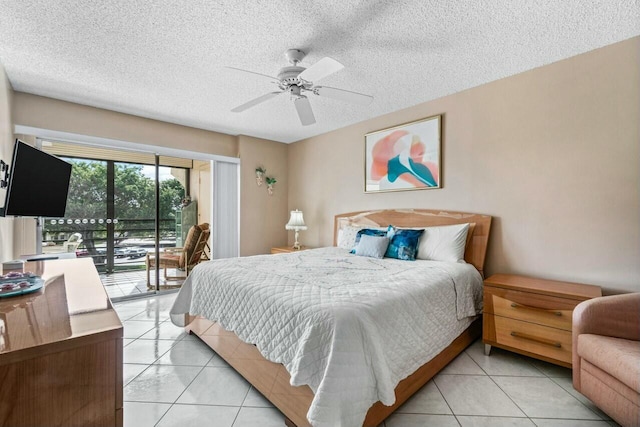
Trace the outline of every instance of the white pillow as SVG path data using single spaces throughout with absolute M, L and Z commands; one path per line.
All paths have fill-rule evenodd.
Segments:
M 337 246 L 341 248 L 350 250 L 353 249 L 355 243 L 355 239 L 358 231 L 364 228 L 364 226 L 346 226 L 340 229 L 338 233 Z
M 426 227 L 424 232 L 420 239 L 417 256 L 417 259 L 455 262 L 464 261 L 464 257 L 467 235 L 470 224 L 466 223 L 447 226 Z
M 375 227 L 364 225 L 358 225 L 356 226 L 348 225 L 339 230 L 338 229 L 337 247 L 350 250 L 354 249 L 355 243 L 356 238 L 358 231 L 362 230 L 366 228 L 380 230 L 384 231 L 387 230 L 387 227 Z

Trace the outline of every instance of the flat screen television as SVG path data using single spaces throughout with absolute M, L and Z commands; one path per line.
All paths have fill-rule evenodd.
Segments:
M 19 140 L 16 140 L 12 160 L 9 166 L 8 184 L 4 208 L 0 210 L 0 214 L 4 216 L 49 217 L 63 217 L 65 212 L 72 165 L 54 156 L 37 149 Z

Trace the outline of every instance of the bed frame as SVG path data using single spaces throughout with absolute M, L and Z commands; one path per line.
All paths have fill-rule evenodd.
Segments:
M 185 322 L 187 331 L 196 335 L 239 373 L 285 415 L 285 424 L 289 427 L 311 427 L 306 416 L 314 395 L 308 386 L 295 387 L 290 385 L 290 376 L 282 364 L 270 362 L 263 357 L 254 345 L 242 342 L 233 332 L 224 330 L 219 324 L 199 316 L 186 315 Z M 476 223 L 465 253 L 465 260 L 475 266 L 482 275 L 491 222 L 491 216 L 478 214 L 415 209 L 405 210 L 386 210 L 364 211 L 335 215 L 334 244 L 336 244 L 339 230 L 348 225 L 385 226 L 391 224 L 402 227 L 419 227 L 468 223 Z M 385 406 L 379 401 L 369 409 L 363 427 L 376 427 L 476 339 L 481 335 L 482 325 L 480 316 L 443 351 L 398 384 L 395 390 L 397 400 L 393 406 Z

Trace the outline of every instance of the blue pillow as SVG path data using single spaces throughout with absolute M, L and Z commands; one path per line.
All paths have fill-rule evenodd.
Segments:
M 362 235 L 377 236 L 383 237 L 387 236 L 388 231 L 386 230 L 370 229 L 361 229 L 363 230 L 359 230 L 356 236 L 354 246 L 350 253 L 355 254 L 357 250 L 355 250 L 359 243 Z
M 385 236 L 375 236 L 363 234 L 358 244 L 355 249 L 355 254 L 359 256 L 371 257 L 380 259 L 384 257 L 386 251 L 389 244 L 389 238 Z
M 390 239 L 390 242 L 386 252 L 385 257 L 403 260 L 415 260 L 418 248 L 420 238 L 424 231 L 424 229 L 415 230 L 411 229 L 398 229 L 390 227 L 387 235 Z

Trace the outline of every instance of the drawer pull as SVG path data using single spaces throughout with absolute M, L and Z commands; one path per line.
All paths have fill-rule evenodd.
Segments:
M 534 307 L 519 304 L 515 303 L 511 303 L 512 308 L 539 311 L 555 315 L 556 316 L 561 317 L 562 313 L 559 311 L 550 311 L 545 309 Z
M 561 343 L 556 341 L 550 340 L 543 338 L 537 337 L 530 335 L 514 331 L 513 330 L 510 334 L 510 335 L 517 338 L 520 338 L 532 341 L 551 346 L 558 348 L 561 348 Z

